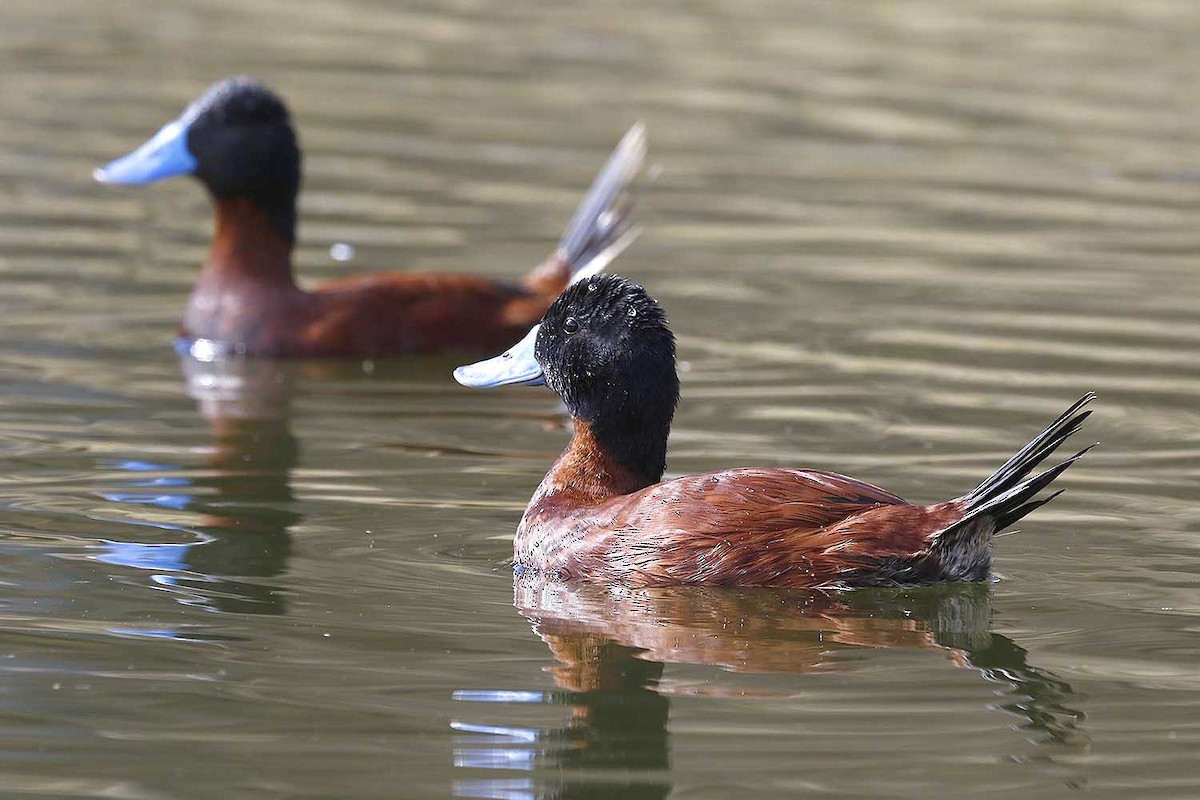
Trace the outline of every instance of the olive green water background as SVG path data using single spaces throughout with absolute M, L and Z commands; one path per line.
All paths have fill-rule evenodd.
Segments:
M 1105 797 L 1198 797 L 1200 783 L 1200 5 L 1186 0 L 555 3 L 4 0 L 0 19 L 0 796 L 19 798 L 364 798 Z M 449 380 L 454 357 L 357 364 L 180 364 L 170 339 L 206 246 L 211 219 L 201 188 L 186 179 L 141 189 L 95 186 L 89 171 L 140 143 L 215 79 L 239 72 L 265 79 L 289 98 L 306 153 L 298 268 L 305 280 L 397 267 L 518 276 L 551 249 L 587 183 L 624 129 L 645 119 L 659 176 L 641 194 L 644 236 L 615 266 L 661 299 L 678 335 L 684 393 L 672 438 L 671 475 L 735 465 L 815 466 L 850 473 L 926 503 L 966 492 L 1085 389 L 1102 395 L 1079 443 L 1104 443 L 1060 481 L 1070 491 L 996 543 L 999 580 L 989 585 L 809 596 L 747 591 L 628 592 L 533 586 L 514 587 L 505 561 L 523 504 L 568 434 L 557 403 L 544 389 L 468 392 Z M 348 263 L 330 257 L 335 244 L 354 247 Z

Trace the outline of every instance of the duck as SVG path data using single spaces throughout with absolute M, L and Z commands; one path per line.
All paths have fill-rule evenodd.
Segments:
M 259 81 L 241 75 L 216 83 L 136 150 L 94 171 L 93 178 L 103 184 L 141 185 L 181 175 L 192 175 L 205 186 L 214 206 L 215 227 L 209 252 L 178 329 L 177 348 L 200 357 L 235 355 L 282 357 L 371 357 L 440 352 L 497 350 L 520 338 L 570 282 L 599 271 L 637 235 L 627 222 L 632 203 L 631 185 L 641 169 L 646 153 L 646 128 L 638 122 L 624 136 L 587 193 L 555 250 L 520 281 L 508 283 L 465 274 L 391 272 L 357 275 L 328 281 L 307 292 L 296 283 L 292 258 L 297 226 L 296 202 L 301 180 L 301 150 L 284 99 Z
M 596 275 L 567 288 L 526 336 L 500 356 L 457 368 L 453 376 L 463 386 L 544 385 L 559 396 L 572 418 L 573 432 L 567 446 L 533 494 L 516 529 L 513 560 L 514 570 L 539 572 L 559 581 L 586 580 L 645 587 L 688 585 L 806 589 L 842 589 L 988 580 L 992 575 L 992 538 L 1054 497 L 1035 497 L 1088 451 L 1089 447 L 1034 475 L 1034 470 L 1083 424 L 1092 411 L 1083 409 L 1096 396 L 1089 391 L 972 491 L 951 500 L 925 505 L 908 503 L 894 493 L 858 479 L 828 471 L 784 468 L 734 468 L 664 480 L 668 435 L 679 397 L 674 337 L 662 307 L 641 286 L 616 275 Z

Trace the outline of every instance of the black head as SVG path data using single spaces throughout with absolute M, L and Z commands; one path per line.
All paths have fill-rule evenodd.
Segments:
M 201 180 L 216 199 L 246 197 L 259 204 L 289 241 L 294 237 L 295 201 L 300 182 L 301 156 L 285 103 L 262 83 L 246 77 L 235 77 L 217 83 L 137 151 L 98 170 L 96 176 L 100 181 L 116 183 L 146 183 L 181 174 L 191 174 Z
M 286 228 L 288 240 L 294 236 L 295 216 L 294 209 L 300 181 L 301 156 L 285 103 L 263 84 L 246 77 L 236 77 L 218 83 L 186 109 L 182 117 L 187 129 L 187 145 L 197 161 L 196 175 L 216 198 L 247 197 L 254 200 Z
M 233 128 L 244 126 L 289 126 L 291 122 L 285 102 L 264 84 L 248 76 L 236 76 L 221 81 L 213 85 L 201 96 L 192 102 L 179 117 L 187 127 Z
M 679 395 L 674 338 L 662 308 L 642 287 L 616 275 L 600 275 L 572 285 L 551 305 L 539 326 L 534 355 L 542 370 L 545 383 L 560 396 L 574 417 L 588 423 L 619 461 L 657 481 L 665 468 L 666 440 Z

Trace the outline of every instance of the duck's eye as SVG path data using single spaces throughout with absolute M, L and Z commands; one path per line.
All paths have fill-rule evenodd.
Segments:
M 563 332 L 568 335 L 576 333 L 579 329 L 579 324 L 576 318 L 572 316 L 568 316 L 564 321 L 562 327 Z

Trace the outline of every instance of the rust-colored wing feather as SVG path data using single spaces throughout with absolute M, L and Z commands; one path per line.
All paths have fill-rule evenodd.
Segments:
M 306 351 L 338 355 L 340 351 L 362 355 L 454 350 L 473 351 L 507 347 L 520 338 L 541 316 L 562 287 L 549 281 L 536 292 L 470 275 L 406 273 L 384 273 L 352 277 L 323 284 L 313 294 L 317 310 L 302 334 Z
M 836 473 L 803 470 L 746 468 L 702 474 L 664 482 L 570 515 L 569 521 L 550 510 L 557 522 L 525 540 L 538 543 L 533 552 L 517 553 L 517 562 L 537 566 L 554 565 L 564 577 L 579 575 L 601 576 L 641 585 L 701 584 L 806 587 L 839 584 L 845 575 L 891 557 L 911 556 L 925 547 L 927 533 L 944 524 L 939 507 L 913 507 L 889 491 Z M 958 511 L 946 507 L 943 514 L 951 520 Z

